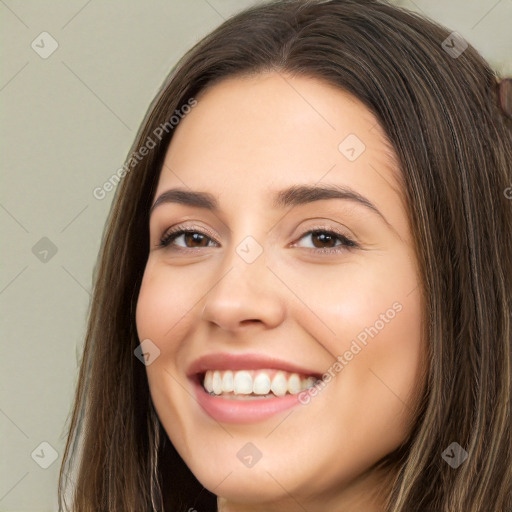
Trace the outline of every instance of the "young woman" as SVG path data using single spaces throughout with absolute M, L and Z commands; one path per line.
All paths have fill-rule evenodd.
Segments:
M 78 386 L 59 487 L 62 508 L 66 484 L 72 487 L 72 511 L 168 511 L 503 512 L 511 507 L 511 417 L 512 199 L 512 145 L 506 81 L 500 82 L 480 55 L 457 35 L 414 14 L 374 0 L 272 1 L 235 15 L 195 46 L 177 65 L 150 108 L 123 169 L 103 241 Z

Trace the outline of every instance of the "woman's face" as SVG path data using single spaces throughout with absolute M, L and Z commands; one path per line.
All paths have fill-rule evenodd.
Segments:
M 220 496 L 225 510 L 336 510 L 349 502 L 354 510 L 373 510 L 368 491 L 377 489 L 380 478 L 370 467 L 406 440 L 416 393 L 422 384 L 421 302 L 416 258 L 399 181 L 398 165 L 373 115 L 358 100 L 339 89 L 315 79 L 272 73 L 227 79 L 207 90 L 175 129 L 160 177 L 150 218 L 150 250 L 136 310 L 138 335 L 150 357 L 146 366 L 152 400 L 167 434 L 187 465 L 206 488 Z

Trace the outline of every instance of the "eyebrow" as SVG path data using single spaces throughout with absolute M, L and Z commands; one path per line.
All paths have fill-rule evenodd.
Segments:
M 189 206 L 202 208 L 214 211 L 218 211 L 219 207 L 217 201 L 213 195 L 205 192 L 199 192 L 186 190 L 178 188 L 171 189 L 161 194 L 156 200 L 150 209 L 149 216 L 153 212 L 155 208 L 162 204 L 169 203 L 174 203 L 183 204 Z
M 275 193 L 272 204 L 275 209 L 280 208 L 291 207 L 328 199 L 339 199 L 353 201 L 369 209 L 378 215 L 391 227 L 391 226 L 385 217 L 373 203 L 365 197 L 349 187 L 330 184 L 324 184 L 320 185 L 303 185 L 293 186 Z M 210 193 L 186 190 L 181 188 L 175 188 L 162 193 L 155 201 L 150 210 L 149 215 L 160 205 L 167 203 L 174 203 L 183 204 L 189 206 L 203 208 L 215 212 L 219 212 L 219 207 L 217 199 Z

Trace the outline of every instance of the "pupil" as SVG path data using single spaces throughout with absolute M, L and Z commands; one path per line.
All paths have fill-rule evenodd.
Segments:
M 207 238 L 203 235 L 199 233 L 186 233 L 185 235 L 185 239 L 186 245 L 190 246 L 191 245 L 197 247 L 203 247 L 207 245 L 203 242 L 207 242 Z M 191 242 L 191 244 L 188 243 Z
M 336 246 L 335 245 L 335 238 L 331 235 L 326 233 L 320 232 L 314 232 L 313 234 L 312 232 L 312 237 L 315 247 L 323 248 L 328 247 L 328 248 Z M 315 241 L 315 240 L 319 241 L 320 245 L 318 245 Z

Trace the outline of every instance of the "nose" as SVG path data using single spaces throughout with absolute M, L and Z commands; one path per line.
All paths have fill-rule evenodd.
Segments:
M 282 286 L 267 266 L 268 262 L 265 251 L 253 263 L 247 263 L 233 250 L 229 257 L 223 263 L 223 268 L 210 290 L 206 295 L 201 319 L 216 325 L 224 330 L 234 332 L 244 330 L 251 326 L 258 326 L 264 328 L 274 328 L 284 321 L 285 313 L 285 301 Z

